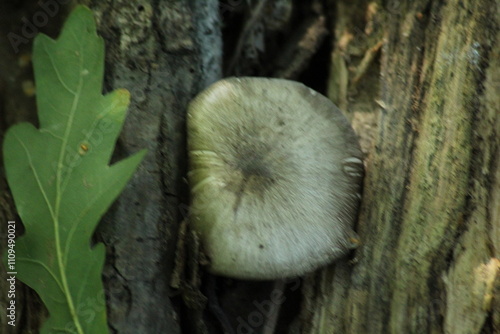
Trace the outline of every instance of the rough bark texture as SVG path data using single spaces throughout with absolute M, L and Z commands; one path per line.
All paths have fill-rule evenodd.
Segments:
M 187 104 L 196 93 L 220 74 L 220 37 L 215 25 L 218 21 L 217 2 L 204 3 L 197 1 L 145 1 L 140 3 L 125 1 L 94 1 L 89 4 L 98 18 L 99 31 L 107 42 L 106 72 L 106 87 L 124 87 L 131 91 L 132 103 L 120 140 L 117 156 L 126 156 L 142 147 L 148 148 L 149 153 L 132 180 L 102 223 L 99 235 L 107 246 L 108 256 L 104 276 L 105 285 L 108 292 L 109 325 L 119 333 L 180 333 L 180 327 L 169 297 L 169 279 L 172 269 L 177 229 L 181 219 L 181 204 L 187 204 L 187 185 L 182 181 L 186 169 L 185 138 L 185 112 Z M 208 45 L 215 47 L 208 53 Z
M 181 208 L 187 201 L 187 185 L 182 181 L 186 169 L 185 138 L 185 110 L 190 99 L 207 85 L 220 77 L 222 52 L 217 1 L 187 1 L 81 1 L 92 9 L 98 21 L 98 32 L 106 41 L 105 91 L 125 87 L 131 92 L 132 100 L 122 133 L 117 144 L 114 159 L 120 159 L 146 147 L 149 152 L 125 190 L 102 220 L 96 239 L 105 243 L 107 250 L 107 259 L 103 277 L 107 294 L 108 319 L 111 330 L 116 333 L 180 333 L 179 317 L 171 302 L 169 284 L 173 263 L 178 225 L 182 219 Z M 12 84 L 12 77 L 21 82 L 21 73 L 31 81 L 31 71 L 18 71 L 19 54 L 14 53 L 6 40 L 2 40 L 3 51 L 11 62 L 2 61 L 2 94 L 4 114 L 2 118 L 2 132 L 14 122 L 36 120 L 33 98 L 28 98 L 22 92 L 14 95 L 8 92 L 20 90 L 18 85 Z M 37 328 L 44 315 L 39 302 L 32 303 L 29 298 L 35 294 L 18 286 L 18 328 L 7 327 L 3 311 L 1 332 L 24 333 Z M 21 30 L 19 23 L 24 16 L 30 19 L 39 8 L 33 3 L 24 3 L 17 12 L 15 4 L 5 8 L 4 16 L 12 15 L 12 24 L 4 26 L 2 33 Z M 15 218 L 12 204 L 2 180 L 2 198 L 0 216 L 3 222 Z M 61 20 L 52 23 L 55 33 L 59 29 Z M 64 19 L 67 7 L 60 9 L 60 16 Z M 25 49 L 28 55 L 32 38 Z M 13 68 L 15 72 L 7 74 L 8 68 Z M 23 108 L 16 108 L 16 104 L 27 105 Z
M 337 39 L 351 33 L 367 40 L 380 29 L 385 30 L 380 65 L 380 93 L 372 92 L 366 97 L 379 103 L 378 127 L 373 144 L 368 153 L 364 196 L 359 225 L 359 230 L 363 245 L 356 253 L 357 264 L 346 275 L 346 266 L 341 264 L 321 272 L 310 282 L 317 289 L 305 297 L 305 333 L 498 333 L 500 329 L 498 300 L 500 237 L 498 233 L 500 222 L 498 201 L 500 153 L 499 44 L 500 9 L 496 1 L 425 1 L 377 3 L 357 2 L 338 2 L 336 31 Z M 334 82 L 348 82 L 347 95 L 357 95 L 352 89 L 354 70 L 347 80 L 338 80 L 339 73 L 332 73 Z M 354 51 L 347 42 L 344 49 L 334 49 L 333 58 L 339 53 L 348 60 Z M 352 112 L 360 110 L 361 98 L 345 106 Z M 359 8 L 366 11 L 365 27 L 359 27 Z

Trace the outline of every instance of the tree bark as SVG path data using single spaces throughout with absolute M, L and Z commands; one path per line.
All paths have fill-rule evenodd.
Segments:
M 301 80 L 326 93 L 351 119 L 365 153 L 366 174 L 362 207 L 357 228 L 362 244 L 353 256 L 307 276 L 302 281 L 301 313 L 294 322 L 286 315 L 297 313 L 299 280 L 290 281 L 276 333 L 451 333 L 500 333 L 500 79 L 500 6 L 495 0 L 407 1 L 310 1 L 274 0 L 255 17 L 258 2 L 234 1 L 169 0 L 132 2 L 120 0 L 83 1 L 95 12 L 99 33 L 106 41 L 105 91 L 127 87 L 133 99 L 113 158 L 117 160 L 147 147 L 148 156 L 99 226 L 95 240 L 106 243 L 107 259 L 103 275 L 107 298 L 108 317 L 111 333 L 221 333 L 220 325 L 208 311 L 189 309 L 169 288 L 179 225 L 187 209 L 185 134 L 185 108 L 191 98 L 210 83 L 221 77 L 222 55 L 221 23 L 227 24 L 224 38 L 227 64 L 239 75 L 273 75 Z M 22 120 L 36 123 L 30 56 L 31 37 L 15 50 L 9 40 L 0 39 L 0 139 L 10 125 Z M 218 282 L 220 303 L 234 329 L 243 321 L 256 320 L 256 303 L 264 306 L 272 288 L 269 282 Z M 47 314 L 35 293 L 18 283 L 18 327 L 7 326 L 4 312 L 0 312 L 0 333 L 35 333 Z M 0 2 L 0 35 L 22 31 L 23 18 L 30 19 L 40 8 L 35 0 Z M 4 241 L 5 222 L 17 216 L 1 169 L 0 192 L 0 232 Z M 72 4 L 63 6 L 41 30 L 54 38 Z M 328 27 L 332 44 L 328 64 L 316 56 L 325 52 L 324 36 Z M 3 269 L 0 275 L 0 308 L 5 308 L 6 277 Z M 328 83 L 321 76 L 329 66 Z
M 347 109 L 353 113 L 372 101 L 378 101 L 377 121 L 378 126 L 366 160 L 366 174 L 363 201 L 358 228 L 363 245 L 356 252 L 356 264 L 352 266 L 342 263 L 320 272 L 310 280 L 303 309 L 304 333 L 496 333 L 500 330 L 500 282 L 500 212 L 499 208 L 500 164 L 499 32 L 500 14 L 497 1 L 423 1 L 378 3 L 359 1 L 355 4 L 341 1 L 337 3 L 336 42 L 353 35 L 352 42 L 337 45 L 332 54 L 333 68 L 359 67 L 363 57 L 355 54 L 355 47 L 364 41 L 372 46 L 381 29 L 384 35 L 380 63 L 371 64 L 375 71 L 367 72 L 366 82 L 380 79 L 380 92 L 358 92 L 354 79 L 356 71 L 348 72 L 348 79 L 340 77 L 342 71 L 332 72 L 332 82 L 337 83 L 336 88 L 347 86 Z M 343 64 L 338 59 L 339 54 L 353 63 Z M 364 26 L 360 24 L 360 10 L 365 12 Z M 369 124 L 370 115 L 357 116 Z
M 171 302 L 169 285 L 173 264 L 178 226 L 182 218 L 182 206 L 187 204 L 187 185 L 182 181 L 186 170 L 185 135 L 185 112 L 188 102 L 209 83 L 220 76 L 221 66 L 220 33 L 215 25 L 218 21 L 218 11 L 217 2 L 185 1 L 168 1 L 144 1 L 140 3 L 124 1 L 91 1 L 89 5 L 98 19 L 99 32 L 107 42 L 106 71 L 106 89 L 124 87 L 131 91 L 132 102 L 115 155 L 119 158 L 146 146 L 149 153 L 129 184 L 101 224 L 98 234 L 107 246 L 108 254 L 104 275 L 105 286 L 108 293 L 108 322 L 117 333 L 181 333 L 177 313 Z

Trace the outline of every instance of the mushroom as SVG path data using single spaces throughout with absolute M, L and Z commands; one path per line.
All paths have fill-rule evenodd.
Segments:
M 355 134 L 340 110 L 327 98 L 298 82 L 280 79 L 242 77 L 220 80 L 199 94 L 189 105 L 187 118 L 189 161 L 189 180 L 191 192 L 191 207 L 190 224 L 201 240 L 204 251 L 210 260 L 209 272 L 234 278 L 259 280 L 283 278 L 302 275 L 334 261 L 356 246 L 357 237 L 352 228 L 357 216 L 364 170 L 361 151 Z

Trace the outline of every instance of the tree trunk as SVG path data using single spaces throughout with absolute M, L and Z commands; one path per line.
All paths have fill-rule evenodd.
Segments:
M 108 293 L 108 319 L 111 327 L 119 333 L 180 333 L 180 327 L 170 300 L 169 278 L 172 271 L 178 226 L 182 218 L 181 204 L 187 205 L 187 185 L 182 181 L 186 170 L 185 133 L 185 112 L 187 104 L 194 95 L 220 74 L 220 37 L 214 24 L 218 22 L 217 4 L 213 0 L 210 5 L 199 1 L 169 1 L 136 2 L 122 1 L 92 1 L 89 5 L 98 19 L 98 31 L 106 41 L 106 86 L 108 90 L 119 87 L 127 88 L 131 92 L 132 102 L 115 155 L 119 158 L 127 156 L 141 148 L 147 148 L 149 153 L 121 196 L 105 217 L 98 231 L 99 238 L 107 245 L 107 263 L 104 273 L 105 286 Z M 205 51 L 210 46 L 210 52 Z
M 348 82 L 347 110 L 352 111 L 363 110 L 363 106 L 377 101 L 377 129 L 368 153 L 363 201 L 358 228 L 363 245 L 356 252 L 356 264 L 350 266 L 342 263 L 320 272 L 309 281 L 303 313 L 306 322 L 305 333 L 500 333 L 500 279 L 500 153 L 499 42 L 500 8 L 497 1 L 481 1 L 426 1 L 390 2 L 384 5 L 359 1 L 355 4 L 345 1 L 337 3 L 336 41 L 346 41 L 351 33 L 354 37 L 347 45 L 337 44 L 332 54 L 334 72 L 331 79 L 335 88 L 343 87 L 337 82 Z M 368 83 L 380 80 L 379 93 L 355 83 L 356 71 L 352 71 L 347 81 L 341 78 L 342 68 L 359 66 L 364 59 L 355 53 L 355 47 L 367 41 L 367 49 L 376 45 L 379 39 L 371 36 L 384 36 L 379 67 L 375 62 L 362 80 Z M 370 114 L 353 117 L 359 129 L 369 128 Z M 353 62 L 344 66 L 338 58 L 339 54 Z M 366 21 L 361 25 L 360 12 L 365 11 Z
M 276 333 L 350 333 L 354 334 L 399 333 L 500 333 L 500 61 L 500 6 L 495 0 L 459 1 L 319 1 L 271 0 L 258 12 L 260 1 L 229 0 L 225 1 L 182 0 L 144 1 L 76 1 L 89 5 L 98 20 L 98 31 L 106 42 L 105 91 L 127 87 L 133 99 L 113 158 L 118 160 L 146 147 L 149 154 L 99 226 L 95 239 L 107 245 L 107 260 L 103 275 L 106 291 L 110 333 L 221 333 L 220 321 L 206 310 L 197 310 L 181 300 L 169 286 L 179 226 L 189 202 L 187 187 L 183 180 L 186 170 L 185 137 L 185 110 L 190 98 L 221 76 L 223 30 L 226 74 L 279 76 L 299 80 L 325 93 L 346 112 L 359 136 L 367 164 L 363 200 L 357 229 L 363 245 L 349 258 L 303 278 L 301 303 L 297 279 L 285 286 L 286 295 Z M 36 122 L 30 59 L 31 35 L 27 39 L 15 48 L 8 39 L 0 39 L 0 142 L 8 126 L 20 121 Z M 219 302 L 235 332 L 243 333 L 237 325 L 255 320 L 273 287 L 268 283 L 218 281 Z M 17 289 L 18 326 L 8 327 L 4 312 L 0 312 L 0 333 L 35 333 L 47 314 L 35 293 L 18 282 Z M 30 20 L 40 8 L 35 0 L 0 2 L 0 34 L 23 33 L 23 18 Z M 5 241 L 6 221 L 16 219 L 13 203 L 0 168 L 0 234 Z M 40 30 L 54 37 L 72 5 L 64 5 Z M 0 307 L 6 309 L 6 278 L 4 269 L 0 274 Z

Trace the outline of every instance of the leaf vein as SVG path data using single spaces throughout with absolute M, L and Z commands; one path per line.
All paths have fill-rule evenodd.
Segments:
M 44 199 L 51 215 L 54 220 L 55 217 L 55 213 L 51 205 L 50 201 L 41 181 L 36 169 L 33 163 L 29 150 L 22 140 L 23 139 L 19 138 L 14 132 L 14 135 L 16 139 L 20 144 L 23 148 L 26 154 L 28 161 L 29 166 L 37 183 L 37 184 Z
M 52 136 L 56 139 L 62 141 L 63 141 L 63 137 L 57 135 L 53 132 L 51 130 L 44 128 L 46 129 L 40 129 L 41 134 L 42 133 L 46 133 Z
M 30 262 L 36 264 L 40 266 L 44 269 L 46 270 L 56 283 L 63 294 L 64 294 L 64 290 L 62 285 L 58 278 L 52 271 L 49 267 L 42 262 L 41 261 L 27 258 L 20 258 L 19 261 L 22 262 L 22 261 L 26 262 Z
M 55 63 L 51 52 L 48 51 L 47 48 L 46 44 L 43 44 L 44 48 L 44 50 L 47 54 L 54 70 L 59 81 L 66 90 L 73 95 L 76 95 L 76 92 L 71 89 L 64 81 L 57 67 L 56 65 L 55 67 Z

